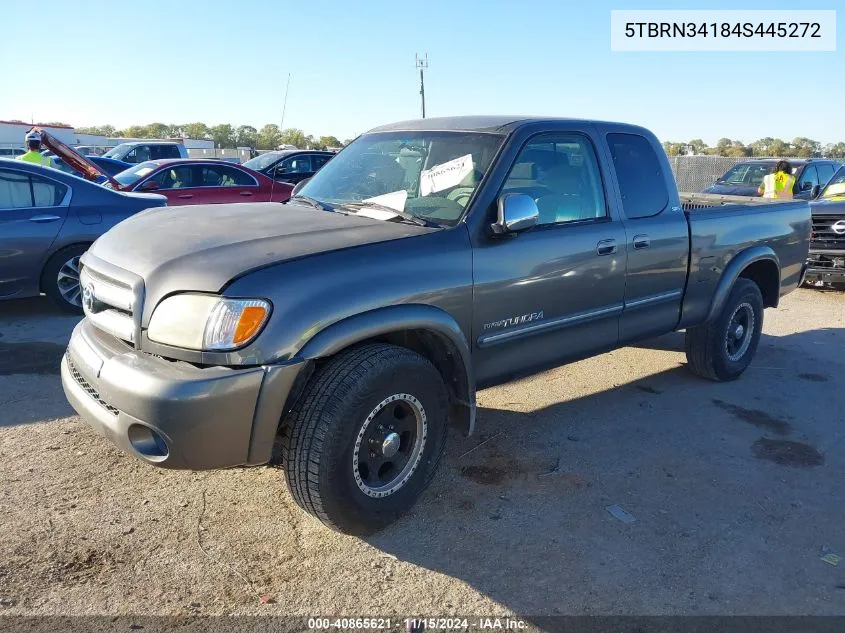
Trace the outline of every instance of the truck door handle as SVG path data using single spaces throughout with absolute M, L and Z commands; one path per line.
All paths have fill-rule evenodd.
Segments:
M 251 196 L 253 195 L 252 192 L 248 191 L 241 191 L 240 194 L 242 196 Z
M 193 197 L 193 194 L 180 194 L 178 197 L 181 199 L 188 199 Z
M 635 235 L 633 238 L 633 245 L 634 249 L 644 249 L 650 247 L 650 236 L 643 234 L 639 235 Z
M 62 219 L 58 216 L 52 215 L 37 215 L 29 218 L 29 221 L 36 223 L 47 223 L 56 221 Z
M 597 243 L 596 252 L 599 256 L 613 254 L 617 253 L 617 244 L 615 239 L 605 239 L 607 240 L 602 240 Z

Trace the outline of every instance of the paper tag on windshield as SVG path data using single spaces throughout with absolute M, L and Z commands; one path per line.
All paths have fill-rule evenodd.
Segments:
M 469 154 L 435 166 L 430 169 L 422 171 L 420 175 L 420 195 L 424 196 L 456 186 L 469 174 L 473 171 L 474 168 L 471 154 Z
M 408 194 L 406 190 L 400 190 L 361 200 L 362 203 L 373 203 L 392 208 L 400 211 L 404 210 Z

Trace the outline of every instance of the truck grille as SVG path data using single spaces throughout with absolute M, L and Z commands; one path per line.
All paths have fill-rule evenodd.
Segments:
M 845 250 L 845 215 L 838 215 L 834 216 L 813 216 L 812 221 L 812 229 L 811 248 L 823 250 Z
M 85 379 L 79 372 L 75 366 L 69 354 L 66 352 L 66 358 L 69 371 L 74 381 L 91 397 L 99 404 L 113 415 L 118 415 L 119 410 L 105 402 L 100 396 L 99 392 L 89 383 Z
M 137 318 L 140 313 L 142 290 L 140 281 L 130 278 L 127 274 L 127 279 L 121 279 L 101 271 L 90 264 L 90 258 L 85 258 L 83 262 L 80 278 L 83 308 L 86 315 L 97 328 L 135 346 L 137 342 L 138 323 Z

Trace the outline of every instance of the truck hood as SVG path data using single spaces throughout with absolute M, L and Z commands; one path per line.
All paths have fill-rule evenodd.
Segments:
M 841 215 L 845 214 L 845 196 L 836 196 L 826 199 L 821 199 L 811 202 L 810 205 L 812 215 L 816 216 L 835 215 Z
M 339 214 L 296 204 L 262 203 L 191 205 L 150 209 L 121 222 L 98 239 L 89 250 L 96 257 L 140 276 L 145 280 L 147 310 L 167 294 L 186 291 L 219 292 L 232 280 L 258 268 L 318 253 L 425 234 L 440 229 Z

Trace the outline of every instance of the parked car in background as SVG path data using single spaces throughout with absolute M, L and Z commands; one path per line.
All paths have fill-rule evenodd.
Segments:
M 712 194 L 746 196 L 758 196 L 758 189 L 765 176 L 773 172 L 778 159 L 756 159 L 737 163 L 713 184 L 701 192 Z M 793 197 L 800 199 L 811 199 L 818 195 L 819 191 L 831 178 L 836 170 L 842 165 L 838 162 L 826 159 L 788 159 L 796 180 L 793 190 Z
M 360 536 L 386 526 L 410 507 L 434 477 L 452 423 L 471 433 L 476 415 L 476 390 L 675 330 L 685 330 L 687 365 L 694 374 L 717 382 L 737 379 L 749 367 L 760 341 L 765 311 L 798 286 L 806 263 L 810 225 L 808 202 L 742 198 L 688 194 L 678 194 L 665 151 L 652 133 L 632 125 L 565 119 L 517 119 L 487 116 L 415 120 L 384 126 L 359 136 L 284 205 L 254 205 L 246 220 L 239 205 L 154 210 L 124 222 L 102 237 L 84 257 L 82 273 L 94 298 L 72 336 L 60 370 L 66 396 L 82 417 L 126 452 L 153 466 L 199 470 L 268 462 L 278 440 L 286 482 L 296 503 L 332 528 Z M 404 166 L 396 159 L 410 148 Z
M 336 155 L 332 152 L 312 150 L 282 150 L 266 152 L 243 163 L 244 166 L 259 172 L 280 182 L 286 182 L 294 184 L 311 177 Z
M 806 279 L 807 283 L 828 283 L 840 289 L 845 289 L 845 167 L 841 167 L 827 184 L 815 201 L 811 203 L 812 229 Z
M 101 182 L 106 187 L 121 191 L 158 192 L 166 196 L 171 205 L 203 204 L 229 202 L 286 202 L 289 198 L 294 185 L 278 183 L 267 177 L 242 166 L 214 159 L 177 159 L 149 161 L 133 166 L 113 176 L 98 165 L 95 158 L 83 156 L 48 133 L 42 131 L 42 143 L 87 180 Z
M 170 160 L 148 161 L 134 166 L 114 176 L 113 182 L 105 184 L 124 191 L 156 192 L 167 196 L 170 205 L 227 203 L 240 202 L 286 202 L 290 197 L 294 185 L 274 181 L 266 176 L 240 165 L 213 159 L 174 159 Z
M 183 143 L 170 141 L 133 141 L 119 144 L 105 153 L 104 157 L 123 161 L 132 164 L 136 164 L 152 160 L 179 158 L 188 158 L 188 153 Z
M 79 284 L 79 259 L 95 239 L 119 222 L 144 209 L 166 205 L 166 198 L 160 195 L 117 192 L 54 169 L 17 160 L 0 159 L 0 299 L 7 299 L 34 296 L 42 292 L 48 295 L 63 309 L 81 313 L 81 292 Z
M 98 146 L 88 145 L 80 145 L 73 148 L 79 153 L 86 156 L 102 156 L 107 150 L 102 147 Z
M 95 155 L 88 155 L 85 157 L 109 175 L 115 175 L 133 166 L 129 163 L 118 160 Z M 71 174 L 84 178 L 85 175 L 75 170 L 59 157 L 54 155 L 52 158 L 54 167 Z M 106 181 L 105 175 L 99 180 L 102 182 Z
M 15 158 L 18 156 L 22 155 L 27 152 L 22 148 L 0 148 L 0 158 Z

